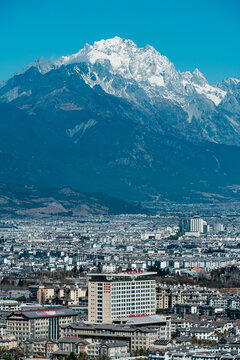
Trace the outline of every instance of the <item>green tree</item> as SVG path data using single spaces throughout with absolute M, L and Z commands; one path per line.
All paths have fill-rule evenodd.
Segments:
M 83 352 L 80 352 L 78 358 L 78 360 L 88 360 L 88 356 L 87 353 Z
M 75 353 L 73 352 L 71 352 L 69 356 L 68 355 L 67 360 L 77 360 L 77 357 Z

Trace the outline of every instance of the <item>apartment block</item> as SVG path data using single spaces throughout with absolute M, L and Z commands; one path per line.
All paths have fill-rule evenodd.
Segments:
M 86 297 L 87 289 L 87 287 L 80 287 L 76 285 L 75 286 L 71 285 L 56 286 L 44 285 L 40 285 L 38 289 L 37 295 L 38 303 L 40 304 L 44 304 L 48 303 L 49 304 L 53 303 L 55 299 L 58 299 L 59 301 L 63 300 L 68 303 L 66 304 L 69 305 L 78 305 L 79 303 L 79 299 Z

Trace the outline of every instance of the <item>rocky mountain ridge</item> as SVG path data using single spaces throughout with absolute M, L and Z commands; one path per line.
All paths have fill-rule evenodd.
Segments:
M 174 199 L 190 199 L 198 194 L 214 194 L 229 197 L 237 195 L 240 179 L 240 172 L 235 165 L 240 155 L 240 80 L 235 78 L 227 79 L 217 85 L 210 85 L 200 71 L 182 73 L 176 70 L 172 63 L 150 46 L 139 48 L 130 40 L 116 38 L 101 41 L 86 46 L 76 54 L 62 57 L 53 62 L 41 59 L 31 64 L 23 71 L 2 84 L 0 90 L 0 181 L 51 187 L 68 185 L 82 191 L 103 192 L 125 199 L 143 199 L 157 196 Z

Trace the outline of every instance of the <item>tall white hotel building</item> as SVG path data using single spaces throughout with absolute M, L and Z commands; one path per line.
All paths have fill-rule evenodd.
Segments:
M 124 273 L 100 274 L 90 274 L 91 277 L 88 284 L 88 323 L 112 323 L 113 320 L 121 317 L 147 315 L 155 314 L 156 298 L 156 286 L 155 281 L 153 278 L 154 272 L 129 271 Z
M 195 217 L 190 219 L 190 232 L 194 232 L 205 233 L 207 232 L 207 222 L 202 219 L 198 217 Z

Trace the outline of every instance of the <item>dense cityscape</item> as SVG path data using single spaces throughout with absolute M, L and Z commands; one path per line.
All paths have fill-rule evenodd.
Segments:
M 240 47 L 240 0 L 93 0 L 89 1 L 75 0 L 0 0 L 0 303 L 0 360 L 240 360 Z
M 238 216 L 181 217 L 176 215 L 168 216 L 130 215 L 102 216 L 45 219 L 11 218 L 0 221 L 1 260 L 0 307 L 1 314 L 0 331 L 1 335 L 0 346 L 3 359 L 8 356 L 43 357 L 55 359 L 142 359 L 173 360 L 184 359 L 237 359 L 240 353 L 240 297 L 238 293 L 239 283 L 240 220 Z

